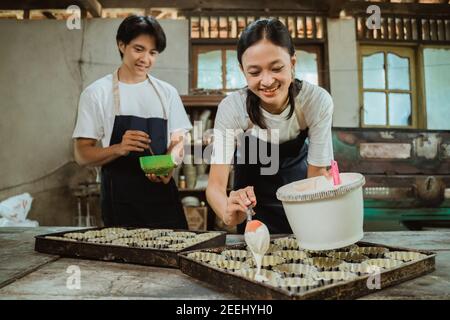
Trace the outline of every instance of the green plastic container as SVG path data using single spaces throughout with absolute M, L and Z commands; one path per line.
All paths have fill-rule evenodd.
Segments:
M 154 155 L 152 156 L 144 156 L 139 158 L 141 169 L 147 174 L 164 175 L 168 175 L 171 170 L 176 166 L 173 160 L 171 155 Z

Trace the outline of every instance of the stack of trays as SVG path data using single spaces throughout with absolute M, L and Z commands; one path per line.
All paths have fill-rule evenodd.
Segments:
M 180 254 L 180 269 L 185 273 L 200 280 L 217 285 L 243 298 L 252 299 L 265 299 L 270 298 L 281 299 L 354 298 L 371 292 L 366 283 L 369 276 L 376 274 L 381 274 L 381 286 L 384 287 L 395 284 L 434 270 L 434 254 L 430 252 L 419 252 L 408 249 L 389 247 L 361 242 L 345 248 L 325 251 L 311 251 L 300 249 L 296 239 L 292 237 L 278 238 L 271 241 L 271 250 L 263 257 L 261 277 L 255 279 L 256 269 L 254 259 L 245 244 L 211 249 Z
M 100 260 L 115 261 L 148 265 L 177 267 L 179 262 L 178 253 L 187 250 L 216 247 L 225 244 L 226 232 L 192 232 L 184 230 L 137 228 L 99 228 L 97 229 L 81 230 L 44 235 L 36 237 L 35 250 L 40 252 L 70 257 L 75 257 Z

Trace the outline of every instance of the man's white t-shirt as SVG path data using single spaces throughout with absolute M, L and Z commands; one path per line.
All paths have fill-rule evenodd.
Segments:
M 332 125 L 333 103 L 331 96 L 326 90 L 316 85 L 303 81 L 302 88 L 296 98 L 296 109 L 291 118 L 285 119 L 289 112 L 289 107 L 280 114 L 272 114 L 261 108 L 266 125 L 271 134 L 265 134 L 255 123 L 252 127 L 246 107 L 247 89 L 242 89 L 229 95 L 219 104 L 214 127 L 214 142 L 211 163 L 216 164 L 231 164 L 236 146 L 236 135 L 233 131 L 240 130 L 244 131 L 251 130 L 251 134 L 257 136 L 261 139 L 275 143 L 274 137 L 278 137 L 278 143 L 282 143 L 296 138 L 301 129 L 309 128 L 308 134 L 309 146 L 307 160 L 309 164 L 321 167 L 330 166 L 333 159 L 332 135 L 331 130 Z M 297 120 L 297 113 L 301 116 L 300 121 Z
M 168 83 L 150 76 L 153 86 L 148 79 L 139 83 L 130 84 L 119 82 L 120 108 L 120 115 L 130 115 L 145 118 L 155 117 L 156 118 L 164 118 L 163 107 L 164 106 L 166 115 L 168 122 L 168 147 L 170 143 L 170 134 L 180 130 L 188 131 L 192 129 L 192 126 L 183 105 L 180 97 L 176 89 Z M 81 93 L 79 102 L 77 122 L 72 137 L 75 138 L 90 138 L 102 141 L 102 147 L 109 147 L 115 118 L 114 109 L 113 84 L 113 75 L 110 74 L 97 80 L 90 85 Z M 159 97 L 155 90 L 159 91 Z

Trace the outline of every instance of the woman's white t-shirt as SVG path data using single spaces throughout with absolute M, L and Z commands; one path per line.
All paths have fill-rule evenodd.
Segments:
M 272 114 L 261 108 L 269 134 L 265 134 L 256 124 L 252 126 L 246 108 L 247 89 L 242 89 L 229 95 L 219 104 L 214 127 L 214 142 L 211 163 L 216 164 L 231 164 L 236 146 L 236 130 L 246 131 L 251 130 L 251 134 L 256 135 L 261 139 L 275 143 L 282 143 L 296 138 L 301 129 L 309 128 L 308 134 L 309 146 L 307 160 L 309 164 L 320 167 L 329 166 L 333 158 L 332 136 L 331 129 L 332 125 L 333 103 L 331 96 L 326 90 L 316 85 L 303 81 L 302 88 L 296 99 L 296 109 L 291 118 L 285 119 L 289 112 L 289 107 L 280 114 Z M 297 120 L 297 113 L 301 118 Z M 276 136 L 278 141 L 273 140 Z
M 154 117 L 157 118 L 164 118 L 163 105 L 168 122 L 168 138 L 172 133 L 181 130 L 188 131 L 192 129 L 192 126 L 183 105 L 180 97 L 176 89 L 168 83 L 150 76 L 149 76 L 154 86 L 150 83 L 148 79 L 139 83 L 130 84 L 119 82 L 120 108 L 120 115 L 129 115 L 146 118 Z M 102 141 L 102 147 L 109 147 L 115 118 L 114 109 L 113 84 L 113 75 L 110 74 L 97 80 L 90 85 L 81 93 L 79 102 L 77 122 L 72 137 L 75 138 L 90 138 Z M 170 139 L 168 139 L 168 147 L 170 143 Z M 159 96 L 155 90 L 158 90 Z

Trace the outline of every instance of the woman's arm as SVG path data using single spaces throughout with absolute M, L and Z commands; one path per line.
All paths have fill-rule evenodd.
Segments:
M 309 178 L 322 175 L 330 178 L 327 168 L 331 165 L 333 158 L 332 125 L 332 119 L 334 107 L 330 94 L 320 87 L 315 87 L 315 90 L 311 91 L 312 96 L 309 103 L 304 106 L 303 114 L 304 114 L 306 124 L 309 128 L 309 138 L 308 161 L 307 177 Z
M 208 202 L 211 206 L 217 216 L 223 220 L 227 207 L 227 189 L 229 173 L 230 169 L 230 165 L 226 164 L 212 164 L 210 168 L 208 183 L 206 191 L 206 197 Z
M 226 225 L 233 226 L 245 221 L 247 208 L 252 205 L 256 205 L 256 198 L 252 186 L 248 186 L 242 189 L 231 191 L 227 196 L 227 189 L 228 181 L 231 165 L 236 146 L 236 130 L 245 130 L 248 124 L 245 115 L 242 98 L 238 91 L 223 99 L 218 107 L 214 127 L 214 135 L 213 150 L 206 194 L 208 202 L 218 217 L 222 219 Z
M 218 217 L 222 219 L 226 225 L 234 226 L 243 222 L 246 218 L 246 210 L 251 205 L 256 206 L 256 199 L 252 185 L 235 191 L 231 191 L 229 196 L 227 196 L 227 192 L 228 178 L 230 170 L 230 165 L 226 164 L 212 164 L 210 170 L 206 194 L 207 200 Z

